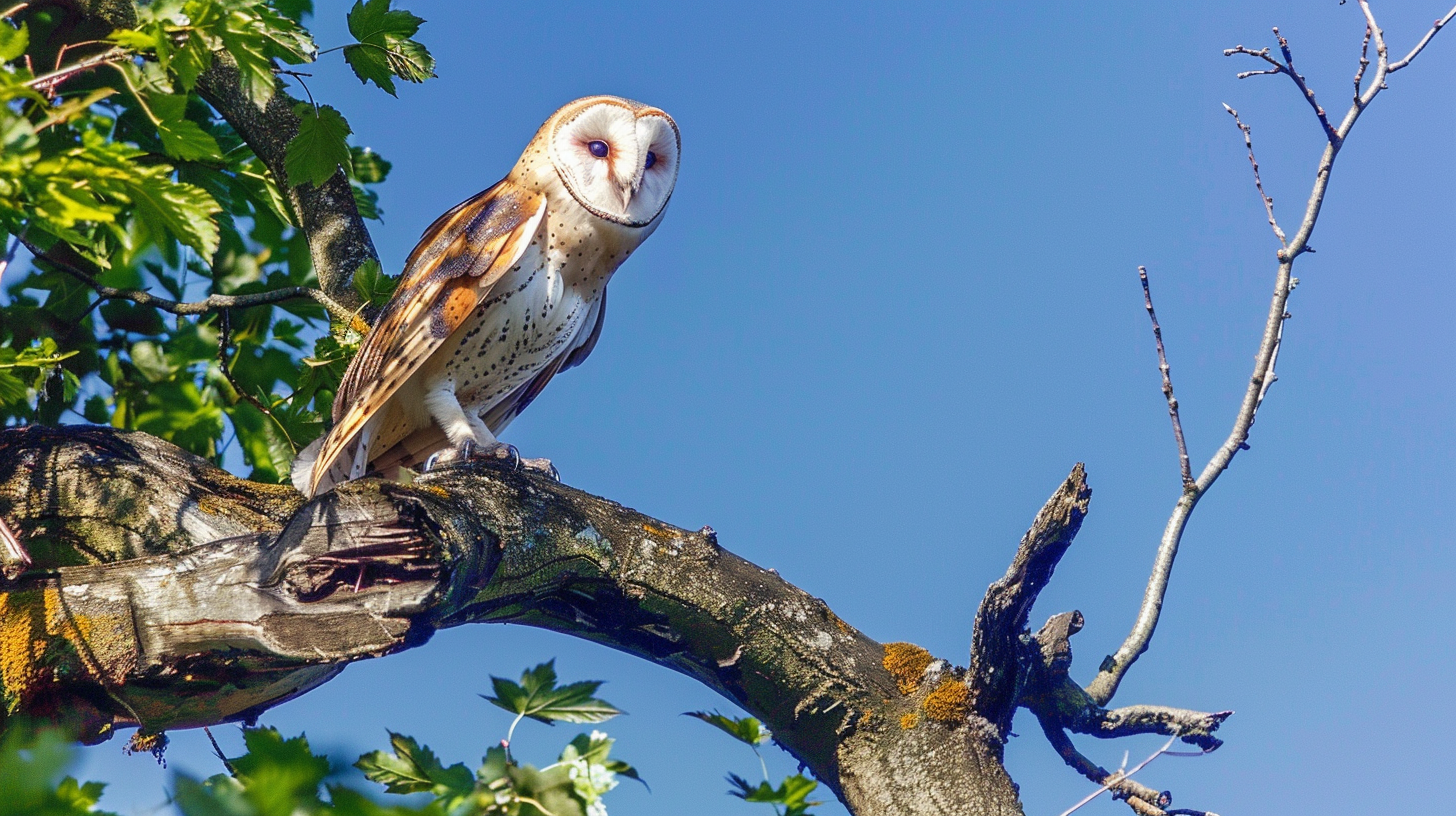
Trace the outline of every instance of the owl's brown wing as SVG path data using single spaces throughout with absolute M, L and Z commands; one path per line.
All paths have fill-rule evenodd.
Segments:
M 505 180 L 450 210 L 430 226 L 410 256 L 397 289 L 344 375 L 334 405 L 334 425 L 327 435 L 312 466 L 308 495 L 315 495 L 329 473 L 351 449 L 366 424 L 465 320 L 500 278 L 520 259 L 539 229 L 546 207 L 546 199 Z

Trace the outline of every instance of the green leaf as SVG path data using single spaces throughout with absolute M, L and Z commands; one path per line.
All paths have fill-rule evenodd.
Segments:
M 613 773 L 633 779 L 647 786 L 645 782 L 634 767 L 623 761 L 609 758 L 609 752 L 615 740 L 600 731 L 594 731 L 590 734 L 578 734 L 566 747 L 559 758 L 561 762 L 568 763 L 580 758 L 591 764 L 601 765 Z
M 8 24 L 0 22 L 0 63 L 7 62 L 18 58 L 23 55 L 29 44 L 28 29 L 23 23 L 17 28 L 13 28 Z
M 330 763 L 326 757 L 314 754 L 304 736 L 284 739 L 275 728 L 254 728 L 243 730 L 247 754 L 229 761 L 242 785 L 244 796 L 259 816 L 290 816 L 295 813 L 307 813 L 318 809 L 320 784 L 330 771 Z
M 151 95 L 146 101 L 153 114 L 158 118 L 156 124 L 164 149 L 169 156 L 183 160 L 220 159 L 220 150 L 216 139 L 204 131 L 197 123 L 185 118 L 188 97 L 184 94 Z
M 300 102 L 294 109 L 300 120 L 298 132 L 287 146 L 285 156 L 285 171 L 291 186 L 298 186 L 307 182 L 319 187 L 326 182 L 341 168 L 348 174 L 352 174 L 352 156 L 346 140 L 351 131 L 347 122 L 334 107 L 325 105 L 316 107 Z
M 294 20 L 279 13 L 265 3 L 236 0 L 188 0 L 183 9 L 192 26 L 211 47 L 226 50 L 236 62 L 241 86 L 250 98 L 261 107 L 271 99 L 277 88 L 272 61 L 276 58 L 293 65 L 313 60 L 315 49 L 311 38 Z
M 423 45 L 412 39 L 424 20 L 402 9 L 391 9 L 392 0 L 357 0 L 348 16 L 348 29 L 359 43 L 344 47 L 345 60 L 364 84 L 370 81 L 392 95 L 396 95 L 394 76 L 416 84 L 433 76 L 434 59 Z
M 96 782 L 81 784 L 63 772 L 75 756 L 68 740 L 54 729 L 37 731 L 24 721 L 7 722 L 7 729 L 0 741 L 0 795 L 0 816 L 112 816 L 94 809 L 104 787 Z
M 413 738 L 390 732 L 390 742 L 394 749 L 393 754 L 377 751 L 361 756 L 355 765 L 369 779 L 384 785 L 387 792 L 402 794 L 424 792 L 432 792 L 441 797 L 466 794 L 474 790 L 475 778 L 463 763 L 445 767 L 429 748 L 419 745 Z
M 304 17 L 314 13 L 314 7 L 313 0 L 273 0 L 273 6 L 280 13 L 296 22 L 301 22 Z
M 400 279 L 386 276 L 377 260 L 370 260 L 361 265 L 356 271 L 353 277 L 353 285 L 360 298 L 372 305 L 381 306 L 388 302 Z
M 374 184 L 383 182 L 392 168 L 392 164 L 370 148 L 354 146 L 350 148 L 352 157 L 353 179 L 363 184 Z
M 108 34 L 105 39 L 126 49 L 139 52 L 154 51 L 159 48 L 164 38 L 159 30 L 147 30 L 117 29 Z M 0 33 L 0 39 L 3 39 L 3 33 Z M 4 51 L 0 51 L 2 57 Z
M 160 168 L 162 172 L 151 172 L 128 177 L 122 181 L 134 203 L 137 217 L 159 238 L 168 232 L 184 244 L 194 248 L 205 258 L 209 258 L 216 252 L 220 238 L 218 226 L 212 217 L 222 210 L 217 202 L 200 187 L 172 182 L 167 176 L 166 168 Z M 146 168 L 154 171 L 159 168 Z
M 727 779 L 735 789 L 730 789 L 728 793 L 749 802 L 781 805 L 785 807 L 785 816 L 810 816 L 809 808 L 822 804 L 822 801 L 810 801 L 806 798 L 819 786 L 816 781 L 797 774 L 787 777 L 775 788 L 765 781 L 755 786 L 736 774 L 729 774 Z
M 186 41 L 173 51 L 167 65 L 168 70 L 172 73 L 183 90 L 189 92 L 194 88 L 199 77 L 212 63 L 213 55 L 204 37 L 199 31 L 188 31 Z
M 683 714 L 694 717 L 714 726 L 738 740 L 752 746 L 762 745 L 772 738 L 771 732 L 754 717 L 732 718 L 715 711 L 711 713 L 696 711 Z
M 496 696 L 480 695 L 485 699 L 508 711 L 550 724 L 556 721 L 579 723 L 594 723 L 604 721 L 622 713 L 612 705 L 592 696 L 603 683 L 599 681 L 584 681 L 556 688 L 556 677 L 553 660 L 522 673 L 520 684 L 492 675 L 491 679 Z

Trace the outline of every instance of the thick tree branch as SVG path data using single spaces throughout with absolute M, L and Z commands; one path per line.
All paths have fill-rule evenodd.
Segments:
M 0 515 L 31 549 L 36 565 L 0 595 L 0 691 L 8 713 L 34 714 L 67 723 L 92 742 L 133 724 L 148 732 L 248 719 L 331 678 L 345 663 L 418 646 L 439 628 L 477 622 L 512 622 L 562 631 L 632 653 L 693 677 L 738 703 L 772 727 L 777 739 L 858 814 L 1020 813 L 1015 790 L 1001 764 L 1001 738 L 967 707 L 964 672 L 927 656 L 907 674 L 903 660 L 915 647 L 878 644 L 837 617 L 823 602 L 721 548 L 710 531 L 689 532 L 502 463 L 479 462 L 429 473 L 410 484 L 358 479 L 306 504 L 293 488 L 246 483 L 149 435 L 98 428 L 0 429 Z

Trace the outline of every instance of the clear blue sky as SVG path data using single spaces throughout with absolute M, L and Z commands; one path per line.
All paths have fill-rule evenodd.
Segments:
M 1220 55 L 1223 47 L 1272 45 L 1271 24 L 1291 38 L 1299 66 L 1329 108 L 1344 111 L 1363 26 L 1354 2 L 820 4 L 414 3 L 441 78 L 390 97 L 359 85 L 335 53 L 314 68 L 313 93 L 346 113 L 359 140 L 395 163 L 374 239 L 392 272 L 434 216 L 503 176 L 538 125 L 561 103 L 593 92 L 632 96 L 671 111 L 683 131 L 682 175 L 662 227 L 616 276 L 604 337 L 588 364 L 558 379 L 506 435 L 525 455 L 551 457 L 569 482 L 688 528 L 712 524 L 724 545 L 822 597 L 845 619 L 879 640 L 910 640 L 964 664 L 973 610 L 1039 506 L 1076 461 L 1086 461 L 1095 493 L 1088 522 L 1032 617 L 1083 610 L 1074 675 L 1085 682 L 1130 627 L 1159 533 L 1180 486 L 1135 266 L 1149 265 L 1196 467 L 1226 434 L 1245 384 L 1274 278 L 1274 247 L 1226 101 L 1251 123 L 1267 186 L 1286 225 L 1302 209 L 1322 140 L 1314 119 L 1285 77 L 1233 78 L 1254 64 Z M 1229 744 L 1205 759 L 1160 759 L 1143 778 L 1182 805 L 1231 813 L 1354 813 L 1449 810 L 1453 653 L 1453 371 L 1456 31 L 1392 80 L 1342 154 L 1311 255 L 1302 259 L 1279 374 L 1251 443 L 1193 517 L 1157 637 L 1116 701 L 1238 711 L 1221 732 Z M 724 796 L 724 771 L 754 772 L 752 756 L 680 711 L 731 706 L 689 679 L 597 646 L 530 629 L 480 626 L 444 632 L 423 648 L 361 665 L 262 720 L 350 758 L 384 744 L 386 727 L 420 737 L 446 758 L 474 763 L 508 720 L 477 697 L 489 680 L 554 656 L 564 677 L 608 679 L 602 695 L 632 713 L 607 725 L 653 788 L 627 787 L 608 797 L 613 814 L 732 816 L 768 812 Z M 1091 789 L 1054 754 L 1024 711 L 1006 760 L 1030 814 L 1057 814 Z M 158 813 L 169 772 L 121 752 L 121 740 L 88 751 L 83 772 L 113 782 L 112 809 Z M 1443 9 L 1437 0 L 1377 4 L 1392 47 L 1403 52 Z M 168 756 L 172 769 L 217 773 L 200 734 L 178 733 Z M 574 731 L 526 725 L 517 737 L 522 756 L 544 762 Z M 1149 752 L 1159 740 L 1077 743 L 1105 766 Z M 322 47 L 342 43 L 344 3 L 321 0 L 315 29 Z M 1083 812 L 1120 815 L 1127 808 L 1104 800 Z M 225 748 L 238 750 L 237 730 L 222 728 Z

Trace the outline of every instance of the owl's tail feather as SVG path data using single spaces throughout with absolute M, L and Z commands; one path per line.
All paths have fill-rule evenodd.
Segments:
M 291 473 L 291 480 L 296 489 L 311 498 L 310 485 L 314 466 L 323 444 L 325 437 L 321 436 L 300 451 L 293 463 Z M 321 484 L 320 489 L 325 490 L 331 485 Z
M 399 468 L 416 468 L 423 464 L 432 454 L 451 449 L 448 436 L 433 422 L 423 428 L 418 429 L 373 458 L 370 463 L 370 470 L 385 474 L 396 474 Z

